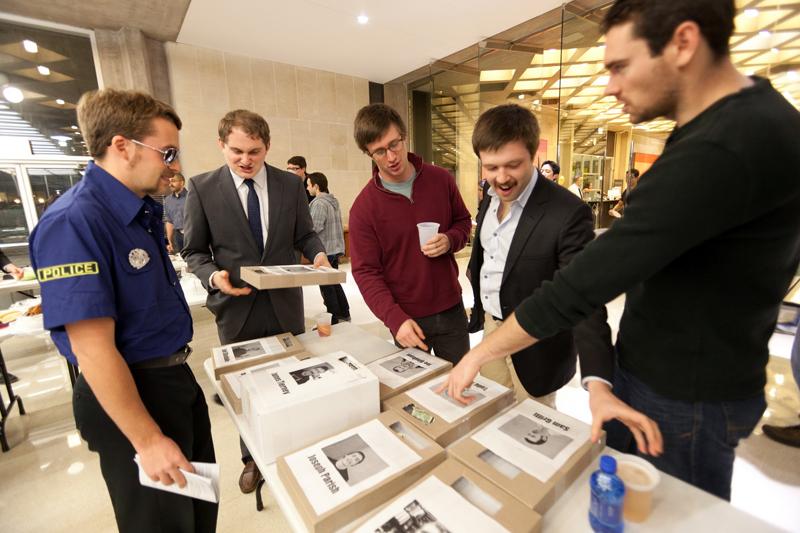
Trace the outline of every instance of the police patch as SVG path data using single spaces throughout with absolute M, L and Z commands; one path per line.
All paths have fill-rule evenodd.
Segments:
M 37 277 L 40 283 L 60 279 L 82 276 L 99 274 L 98 262 L 84 262 L 82 263 L 73 263 L 41 268 L 37 270 Z
M 128 256 L 129 262 L 134 268 L 139 269 L 143 268 L 149 261 L 150 257 L 148 253 L 143 249 L 139 248 L 135 248 L 130 251 Z

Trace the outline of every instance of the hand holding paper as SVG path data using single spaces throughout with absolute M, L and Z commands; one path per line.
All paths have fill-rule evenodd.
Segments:
M 599 438 L 603 422 L 616 418 L 627 426 L 636 440 L 639 451 L 655 456 L 660 455 L 663 451 L 663 439 L 657 424 L 651 419 L 623 402 L 613 394 L 608 384 L 598 381 L 590 381 L 588 387 L 590 394 L 590 407 L 592 414 L 592 428 L 591 439 L 595 443 Z
M 194 469 L 175 442 L 162 434 L 160 434 L 137 450 L 138 463 L 141 468 L 152 481 L 158 481 L 165 485 L 176 483 L 182 488 L 186 485 L 186 480 L 181 470 L 194 473 Z
M 214 503 L 219 503 L 219 465 L 215 463 L 194 462 L 189 464 L 191 472 L 181 469 L 181 473 L 185 476 L 184 484 L 179 487 L 173 484 L 163 484 L 148 477 L 142 466 L 140 457 L 137 453 L 134 459 L 139 468 L 139 480 L 141 485 L 194 498 L 200 499 Z

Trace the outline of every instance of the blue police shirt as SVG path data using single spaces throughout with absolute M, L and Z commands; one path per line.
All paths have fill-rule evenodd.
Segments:
M 172 354 L 191 340 L 193 333 L 191 315 L 176 274 L 165 249 L 161 206 L 149 197 L 140 198 L 102 168 L 90 162 L 82 180 L 70 189 L 44 213 L 30 237 L 31 260 L 41 286 L 44 323 L 61 354 L 77 365 L 64 325 L 87 319 L 109 317 L 115 320 L 115 340 L 117 348 L 128 364 Z

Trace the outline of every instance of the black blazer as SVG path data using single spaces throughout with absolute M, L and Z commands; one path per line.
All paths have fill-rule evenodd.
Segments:
M 239 276 L 241 266 L 294 264 L 299 262 L 299 252 L 312 259 L 325 249 L 314 230 L 302 181 L 294 174 L 267 165 L 268 212 L 269 226 L 263 255 L 259 256 L 257 247 L 228 167 L 224 166 L 208 173 L 191 178 L 187 183 L 188 192 L 184 212 L 184 248 L 181 252 L 189 267 L 209 292 L 207 306 L 215 315 L 221 338 L 232 339 L 238 335 L 251 311 L 256 298 L 256 290 L 245 296 L 228 296 L 215 289 L 209 291 L 208 280 L 212 272 L 219 270 L 229 270 L 231 283 L 236 287 L 246 286 Z M 269 290 L 271 302 L 281 330 L 298 334 L 304 332 L 303 295 L 301 287 Z
M 502 319 L 507 318 L 522 301 L 533 293 L 544 281 L 552 280 L 556 271 L 564 266 L 594 238 L 592 213 L 589 207 L 568 190 L 546 179 L 540 175 L 521 216 L 509 249 L 501 283 L 500 296 Z M 574 328 L 541 340 L 533 346 L 511 356 L 520 381 L 528 393 L 534 396 L 543 396 L 559 389 L 573 377 L 576 371 L 576 354 L 580 355 L 582 376 L 596 376 L 611 381 L 613 376 L 614 356 L 606 310 L 604 306 Z M 476 232 L 468 269 L 475 301 L 469 327 L 472 333 L 483 329 L 484 313 L 480 293 L 480 274 L 484 253 L 480 238 L 483 222 L 492 197 L 486 194 L 479 207 Z

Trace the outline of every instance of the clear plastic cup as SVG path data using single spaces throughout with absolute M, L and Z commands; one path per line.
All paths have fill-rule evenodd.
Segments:
M 418 231 L 419 235 L 420 246 L 421 248 L 431 239 L 438 233 L 439 223 L 431 222 L 423 222 L 417 224 Z
M 325 312 L 326 313 L 321 313 L 316 316 L 316 322 L 318 335 L 321 337 L 326 337 L 331 335 L 332 331 L 332 327 L 331 323 L 332 319 L 332 314 Z
M 617 457 L 617 476 L 621 478 L 625 485 L 625 494 L 623 511 L 624 519 L 633 522 L 643 522 L 651 515 L 653 494 L 660 481 L 660 475 L 657 469 L 647 461 L 635 455 L 624 454 Z

